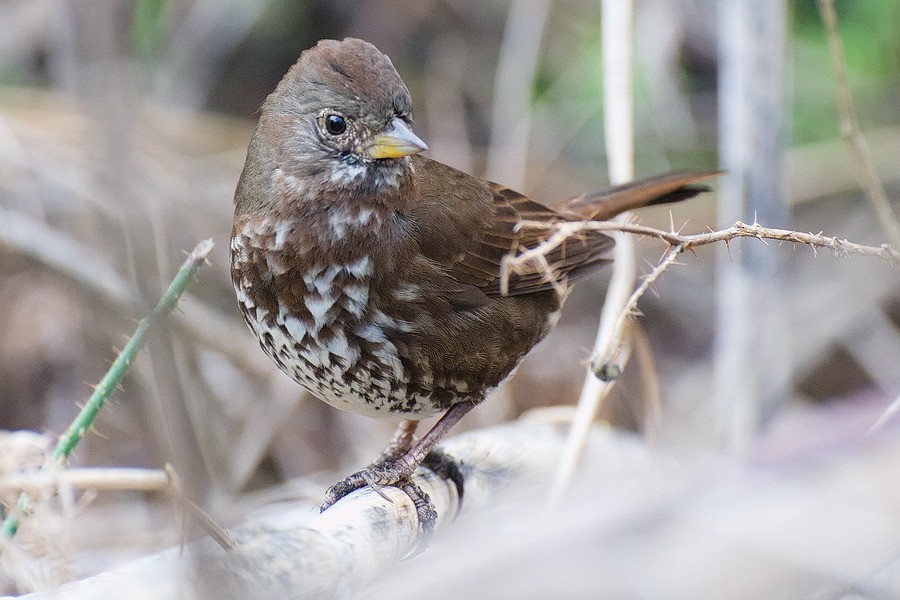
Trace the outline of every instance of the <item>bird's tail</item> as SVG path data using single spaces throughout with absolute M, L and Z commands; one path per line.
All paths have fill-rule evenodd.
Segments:
M 653 176 L 595 192 L 581 195 L 564 202 L 555 207 L 559 212 L 571 218 L 581 220 L 606 220 L 626 211 L 647 206 L 676 202 L 692 197 L 702 192 L 709 191 L 709 186 L 697 182 L 719 175 L 720 171 L 676 171 Z

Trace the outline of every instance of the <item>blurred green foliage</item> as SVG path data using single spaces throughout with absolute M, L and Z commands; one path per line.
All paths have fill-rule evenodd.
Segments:
M 134 7 L 131 31 L 132 50 L 135 57 L 140 61 L 148 63 L 158 59 L 161 53 L 161 48 L 166 38 L 165 31 L 165 11 L 169 2 L 168 0 L 134 0 Z
M 851 91 L 862 129 L 900 124 L 900 3 L 895 0 L 840 0 L 835 3 Z M 790 44 L 791 60 L 791 134 L 793 143 L 805 143 L 838 136 L 837 114 L 834 87 L 834 76 L 826 39 L 816 0 L 794 0 Z

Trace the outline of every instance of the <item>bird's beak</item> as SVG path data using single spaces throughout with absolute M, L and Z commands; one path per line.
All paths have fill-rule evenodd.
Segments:
M 427 145 L 417 136 L 411 130 L 401 118 L 394 117 L 385 129 L 374 138 L 373 143 L 368 149 L 369 156 L 376 159 L 398 158 L 415 154 L 428 149 Z

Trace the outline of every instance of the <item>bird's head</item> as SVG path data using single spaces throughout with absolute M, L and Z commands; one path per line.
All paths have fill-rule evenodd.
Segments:
M 410 173 L 412 168 L 408 157 L 427 149 L 426 145 L 412 130 L 410 93 L 389 59 L 370 43 L 349 37 L 343 41 L 325 40 L 304 52 L 263 106 L 259 129 L 276 142 L 270 149 L 277 154 L 271 157 L 284 172 L 326 186 L 351 190 L 359 188 L 371 193 L 384 186 L 397 187 L 402 178 Z

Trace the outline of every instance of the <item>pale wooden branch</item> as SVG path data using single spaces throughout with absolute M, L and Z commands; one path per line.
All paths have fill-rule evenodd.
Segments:
M 342 516 L 327 523 L 313 509 L 282 501 L 248 515 L 243 525 L 231 529 L 239 545 L 229 553 L 208 542 L 188 544 L 186 560 L 177 548 L 130 563 L 113 571 L 25 598 L 29 600 L 117 600 L 227 598 L 263 599 L 357 597 L 416 599 L 435 597 L 504 597 L 504 591 L 526 589 L 534 598 L 617 597 L 691 598 L 819 597 L 822 590 L 865 590 L 875 597 L 897 597 L 896 573 L 899 487 L 894 484 L 893 458 L 900 450 L 896 427 L 869 439 L 857 419 L 860 406 L 845 406 L 842 411 L 809 407 L 789 420 L 791 431 L 809 435 L 806 444 L 772 442 L 762 452 L 763 461 L 708 456 L 688 461 L 653 455 L 638 440 L 595 425 L 580 480 L 562 510 L 545 519 L 535 518 L 541 489 L 559 457 L 565 429 L 558 425 L 521 421 L 447 440 L 445 448 L 457 459 L 467 460 L 462 516 L 450 529 L 439 528 L 431 549 L 412 560 L 395 563 L 416 526 L 406 518 L 400 548 L 394 533 L 396 513 L 408 510 L 400 494 L 391 505 L 372 493 L 353 497 Z M 685 562 L 685 535 L 698 553 Z M 377 568 L 386 568 L 371 587 L 364 584 Z M 848 496 L 847 473 L 858 483 Z M 476 445 L 489 451 L 479 457 Z
M 311 598 L 342 597 L 359 590 L 384 570 L 395 565 L 416 546 L 419 527 L 413 502 L 395 487 L 384 488 L 388 501 L 371 489 L 358 490 L 319 515 L 316 508 L 288 502 L 251 515 L 246 523 L 229 530 L 237 545 L 228 552 L 205 539 L 188 545 L 185 560 L 175 548 L 92 578 L 69 584 L 45 594 L 33 594 L 25 598 L 91 599 L 208 598 Z M 438 533 L 461 511 L 474 513 L 489 506 L 497 508 L 541 491 L 559 459 L 564 439 L 564 429 L 555 424 L 521 421 L 494 428 L 461 435 L 445 441 L 440 447 L 459 467 L 464 492 L 461 503 L 456 485 L 423 468 L 418 471 L 414 479 L 430 496 L 439 514 Z M 627 470 L 651 462 L 645 448 L 611 431 L 594 430 L 588 455 L 607 464 L 616 455 Z
M 617 485 L 608 479 L 592 477 L 596 470 L 620 465 L 621 452 L 602 464 L 586 468 L 560 510 L 544 520 L 533 519 L 530 505 L 520 515 L 500 510 L 479 520 L 475 514 L 459 521 L 437 550 L 393 569 L 375 588 L 363 591 L 361 597 L 419 600 L 423 598 L 685 598 L 899 598 L 897 532 L 900 525 L 900 486 L 895 485 L 895 467 L 900 437 L 894 424 L 873 439 L 865 437 L 860 410 L 870 417 L 876 407 L 837 402 L 828 407 L 808 406 L 781 417 L 769 430 L 782 432 L 761 442 L 750 456 L 732 457 L 694 452 L 656 455 L 650 471 L 631 466 Z
M 884 188 L 881 184 L 872 159 L 867 143 L 860 130 L 848 84 L 842 44 L 837 24 L 837 18 L 833 0 L 819 0 L 818 2 L 826 32 L 834 72 L 841 137 L 849 148 L 858 179 L 864 190 L 867 198 L 875 213 L 879 223 L 891 243 L 900 249 L 900 224 L 888 201 Z

